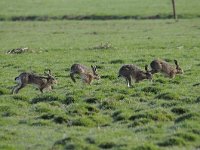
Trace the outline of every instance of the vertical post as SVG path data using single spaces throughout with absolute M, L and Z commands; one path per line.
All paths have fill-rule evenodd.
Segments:
M 173 10 L 173 16 L 176 21 L 177 19 L 176 11 L 175 0 L 172 0 Z

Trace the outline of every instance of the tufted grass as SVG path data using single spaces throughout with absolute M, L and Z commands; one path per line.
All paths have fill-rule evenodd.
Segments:
M 0 149 L 111 149 L 149 149 L 153 150 L 160 149 L 198 149 L 200 137 L 199 96 L 200 91 L 199 82 L 200 51 L 199 42 L 200 36 L 199 19 L 182 19 L 177 22 L 168 19 L 164 20 L 120 20 L 94 21 L 48 21 L 44 22 L 38 21 L 17 22 L 9 21 L 0 21 L 0 69 Z M 146 80 L 136 84 L 134 82 L 132 87 L 128 89 L 123 78 L 118 78 L 118 71 L 121 65 L 132 63 L 137 65 L 144 70 L 144 66 L 156 58 L 161 58 L 167 61 L 173 65 L 173 60 L 177 59 L 184 71 L 184 75 L 178 75 L 173 79 L 166 78 L 161 74 L 155 74 L 152 82 Z M 42 94 L 35 87 L 30 85 L 23 89 L 16 95 L 10 95 L 12 87 L 15 85 L 14 78 L 24 71 L 33 72 L 42 75 L 45 69 L 51 69 L 58 81 L 58 84 L 54 86 L 53 91 Z M 71 80 L 69 76 L 70 67 L 74 63 L 81 63 L 89 67 L 91 65 L 97 65 L 98 71 L 102 78 L 98 81 L 94 81 L 91 86 L 85 86 L 77 76 L 75 85 Z M 27 47 L 31 50 L 20 54 L 7 54 L 7 51 L 19 47 Z M 37 15 L 45 15 L 50 13 L 45 9 L 44 14 L 36 11 Z M 26 15 L 32 15 L 32 8 Z M 11 11 L 6 17 L 13 16 Z M 55 15 L 63 15 L 62 11 Z M 23 15 L 19 11 L 16 15 Z

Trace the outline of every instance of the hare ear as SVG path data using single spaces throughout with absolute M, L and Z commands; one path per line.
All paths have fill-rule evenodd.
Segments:
M 48 73 L 50 76 L 51 74 L 51 70 L 49 68 Z
M 91 66 L 92 70 L 94 68 L 92 64 Z
M 97 67 L 95 65 L 94 68 L 95 72 L 97 69 Z
M 148 72 L 148 65 L 145 65 L 145 71 Z
M 48 76 L 51 75 L 51 70 L 49 68 L 48 72 L 44 71 L 44 74 Z
M 96 70 L 96 66 L 91 65 L 92 70 L 95 72 Z
M 177 60 L 174 60 L 175 65 L 178 66 L 178 64 Z

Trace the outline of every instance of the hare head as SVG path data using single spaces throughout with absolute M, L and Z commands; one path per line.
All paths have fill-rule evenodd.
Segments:
M 44 73 L 47 77 L 47 80 L 49 84 L 57 84 L 57 81 L 53 75 L 52 77 L 51 70 L 48 70 L 48 72 L 44 72 Z
M 146 73 L 145 71 L 146 79 L 151 80 L 152 80 L 152 74 L 150 70 L 148 70 L 148 65 L 145 65 L 145 69 Z
M 176 66 L 176 74 L 183 74 L 183 71 L 180 67 L 177 61 L 178 60 L 174 60 L 174 62 Z
M 97 67 L 92 65 L 91 66 L 93 74 L 93 78 L 97 80 L 101 79 L 100 78 L 100 77 L 97 73 Z

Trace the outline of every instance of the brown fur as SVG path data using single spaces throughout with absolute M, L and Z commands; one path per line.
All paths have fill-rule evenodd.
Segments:
M 122 76 L 123 77 L 126 79 L 127 85 L 128 87 L 132 86 L 131 84 L 131 80 L 134 79 L 136 83 L 145 79 L 147 79 L 151 80 L 152 78 L 152 76 L 150 72 L 149 72 L 147 67 L 148 67 L 146 64 L 145 68 L 146 72 L 143 71 L 136 66 L 132 64 L 127 64 L 129 65 L 123 65 L 119 70 L 119 75 L 118 77 Z
M 101 77 L 97 74 L 96 70 L 97 71 L 95 66 L 91 66 L 91 69 L 93 70 L 88 69 L 86 66 L 79 64 L 73 64 L 71 67 L 70 76 L 73 82 L 77 82 L 76 81 L 74 77 L 75 74 L 81 75 L 80 76 L 83 82 L 88 84 L 90 85 L 93 80 L 94 79 L 99 80 L 100 78 Z
M 152 69 L 151 72 L 153 74 L 158 72 L 162 73 L 171 78 L 174 78 L 176 74 L 182 74 L 183 72 L 183 71 L 180 67 L 177 61 L 178 60 L 174 60 L 176 67 L 173 66 L 166 62 L 167 61 L 160 60 L 156 59 L 158 60 L 153 60 L 150 65 Z
M 46 89 L 50 90 L 52 89 L 52 85 L 58 82 L 57 81 L 51 74 L 49 69 L 49 73 L 46 73 L 47 77 L 35 75 L 36 74 L 24 72 L 22 73 L 17 77 L 14 79 L 16 80 L 18 84 L 17 85 L 13 87 L 12 92 L 12 94 L 17 93 L 23 88 L 27 85 L 30 84 L 38 86 L 38 88 L 42 94 L 43 92 L 43 90 Z

